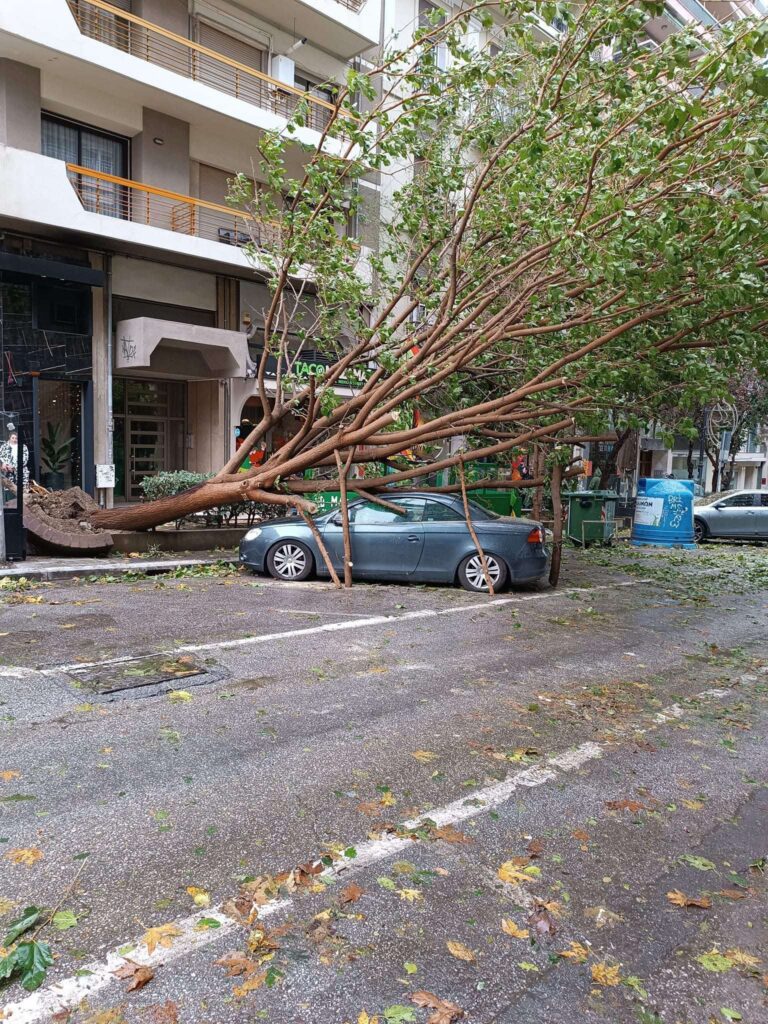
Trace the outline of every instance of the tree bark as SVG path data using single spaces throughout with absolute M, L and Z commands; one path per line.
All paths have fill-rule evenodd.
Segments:
M 542 459 L 542 454 L 539 445 L 533 445 L 533 468 L 532 475 L 538 482 L 535 487 L 532 505 L 532 518 L 537 521 L 542 519 L 543 493 L 544 486 Z
M 556 463 L 552 468 L 551 479 L 551 489 L 554 521 L 553 526 L 553 547 L 550 567 L 549 580 L 551 587 L 557 587 L 560 573 L 563 537 L 562 505 L 560 489 L 562 484 L 563 469 L 561 465 Z
M 312 533 L 321 555 L 325 563 L 335 587 L 340 590 L 342 585 L 334 568 L 327 549 L 317 528 L 310 515 L 301 507 L 298 506 L 297 507 L 306 524 Z
M 467 524 L 469 531 L 478 553 L 480 559 L 483 572 L 488 588 L 489 594 L 494 597 L 495 593 L 488 569 L 487 562 L 484 552 L 472 522 L 468 500 L 463 462 L 460 460 L 457 467 L 460 480 L 465 515 Z
M 338 450 L 334 452 L 339 476 L 341 513 L 342 517 L 344 560 L 344 588 L 352 588 L 352 555 L 351 538 L 349 524 L 349 515 L 347 485 L 347 475 L 351 459 L 354 453 L 353 448 L 346 462 L 343 466 Z

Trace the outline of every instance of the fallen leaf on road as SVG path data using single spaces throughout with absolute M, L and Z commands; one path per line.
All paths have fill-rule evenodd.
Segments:
M 267 976 L 267 971 L 249 978 L 240 985 L 235 987 L 233 991 L 234 996 L 239 999 L 242 998 L 250 992 L 258 989 L 263 986 Z
M 382 794 L 379 802 L 381 806 L 387 807 L 391 807 L 396 805 L 396 800 L 393 794 L 388 792 Z
M 732 900 L 739 900 L 747 898 L 749 894 L 749 890 L 742 890 L 734 888 L 726 888 L 719 891 L 716 895 Z
M 476 962 L 476 957 L 473 951 L 466 946 L 459 942 L 454 940 L 447 940 L 446 945 L 451 955 L 460 960 L 467 962 Z
M 667 891 L 666 896 L 669 902 L 674 905 L 680 907 L 697 907 L 707 909 L 712 906 L 710 897 L 691 897 L 678 890 Z
M 530 868 L 521 870 L 512 859 L 503 863 L 498 870 L 497 874 L 500 880 L 508 884 L 517 885 L 524 883 L 532 883 L 540 872 L 539 868 Z
M 372 801 L 368 802 L 363 802 L 357 805 L 357 809 L 358 811 L 371 817 L 375 817 L 380 814 L 381 804 L 376 801 Z
M 20 772 L 13 770 L 4 770 L 0 772 L 0 780 L 7 782 L 21 777 Z
M 537 902 L 535 908 L 529 915 L 527 920 L 537 938 L 552 937 L 558 931 L 558 927 L 552 914 L 544 903 Z
M 418 1007 L 431 1009 L 435 1011 L 427 1020 L 427 1024 L 451 1024 L 464 1016 L 464 1011 L 454 1003 L 441 999 L 431 992 L 420 990 L 411 994 L 411 1001 Z
M 379 1024 L 379 1016 L 370 1017 L 368 1013 L 364 1010 L 360 1012 L 358 1017 L 357 1024 Z
M 591 975 L 593 982 L 605 987 L 611 987 L 616 986 L 620 983 L 619 966 L 613 966 L 600 962 L 591 966 Z
M 15 848 L 10 850 L 5 854 L 5 858 L 18 865 L 32 866 L 43 858 L 43 853 L 39 848 Z
M 431 833 L 434 838 L 452 844 L 463 844 L 473 842 L 472 838 L 461 832 L 452 825 L 449 824 L 435 829 Z
M 437 759 L 439 755 L 433 752 L 425 750 L 418 750 L 413 752 L 412 751 L 412 756 L 421 763 L 429 763 Z
M 726 958 L 731 961 L 734 965 L 739 966 L 752 967 L 757 966 L 761 962 L 759 958 L 755 956 L 737 948 L 727 949 L 725 953 Z
M 415 902 L 423 900 L 423 895 L 418 889 L 408 888 L 396 889 L 402 900 L 410 902 Z
M 504 933 L 514 938 L 523 939 L 529 938 L 529 929 L 520 928 L 512 919 L 502 919 L 501 926 Z
M 147 1007 L 147 1011 L 151 1013 L 151 1019 L 154 1024 L 179 1024 L 178 1005 L 171 1000 L 167 1000 L 164 1004 Z
M 539 839 L 533 838 L 525 848 L 532 859 L 538 858 L 544 850 L 544 843 Z
M 195 905 L 202 908 L 207 908 L 210 904 L 210 895 L 205 889 L 197 886 L 188 886 L 186 891 L 193 899 Z
M 585 963 L 589 956 L 589 949 L 582 944 L 576 941 L 569 942 L 569 949 L 560 952 L 556 955 L 564 959 L 572 960 L 578 963 Z
M 699 955 L 695 958 L 696 962 L 700 964 L 705 970 L 715 973 L 722 973 L 731 969 L 734 965 L 732 961 L 718 950 L 715 946 L 710 952 Z
M 698 811 L 702 809 L 705 805 L 703 801 L 697 800 L 693 800 L 685 799 L 681 801 L 683 806 L 690 810 Z
M 175 703 L 189 702 L 193 699 L 192 695 L 189 691 L 183 690 L 174 690 L 167 693 L 168 700 Z
M 150 967 L 137 965 L 134 970 L 130 981 L 125 991 L 139 991 L 155 977 L 155 971 Z
M 620 799 L 618 800 L 605 801 L 605 806 L 610 810 L 627 810 L 634 813 L 646 808 L 644 804 L 638 801 L 629 799 Z
M 352 881 L 344 889 L 341 894 L 340 900 L 343 904 L 355 902 L 363 895 L 363 891 L 361 887 Z
M 585 843 L 590 840 L 590 835 L 585 831 L 581 829 L 577 829 L 572 831 L 571 836 L 581 842 Z
M 217 960 L 215 964 L 226 968 L 228 977 L 235 977 L 243 975 L 248 976 L 256 971 L 259 965 L 241 952 L 232 952 Z
M 78 922 L 77 916 L 71 910 L 62 910 L 54 913 L 51 922 L 56 930 L 61 931 L 65 931 L 76 926 Z
M 175 925 L 171 923 L 167 923 L 156 927 L 149 928 L 144 935 L 142 941 L 146 944 L 148 953 L 151 955 L 155 950 L 159 946 L 166 948 L 171 948 L 174 939 L 182 935 L 182 931 Z
M 685 854 L 679 858 L 680 862 L 684 863 L 701 871 L 715 870 L 716 866 L 712 861 L 700 856 Z

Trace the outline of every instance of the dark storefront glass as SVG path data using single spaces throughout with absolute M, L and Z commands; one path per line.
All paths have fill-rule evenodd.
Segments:
M 91 459 L 84 456 L 90 450 L 91 418 L 89 393 L 92 369 L 90 309 L 91 295 L 89 286 L 6 272 L 0 274 L 0 361 L 3 367 L 0 382 L 0 408 L 6 421 L 11 420 L 21 428 L 29 449 L 29 477 L 56 490 L 75 485 L 90 486 L 89 471 Z
M 186 383 L 175 381 L 134 380 L 125 378 L 115 378 L 113 383 L 114 455 L 116 470 L 115 496 L 131 501 L 143 497 L 141 482 L 144 478 L 162 472 L 184 469 Z

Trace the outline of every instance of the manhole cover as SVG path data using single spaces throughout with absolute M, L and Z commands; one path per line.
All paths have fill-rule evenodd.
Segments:
M 69 674 L 78 689 L 88 694 L 105 696 L 134 695 L 138 690 L 143 695 L 183 688 L 188 685 L 196 685 L 204 681 L 211 682 L 221 677 L 221 672 L 212 672 L 209 667 L 186 655 L 175 657 L 170 654 L 131 659 L 123 662 L 93 666 L 87 668 L 70 670 Z

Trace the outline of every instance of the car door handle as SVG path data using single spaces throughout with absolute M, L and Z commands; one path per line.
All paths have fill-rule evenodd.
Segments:
M 409 535 L 408 537 L 408 541 L 410 542 L 414 542 L 418 543 L 420 541 L 420 537 L 417 535 Z

